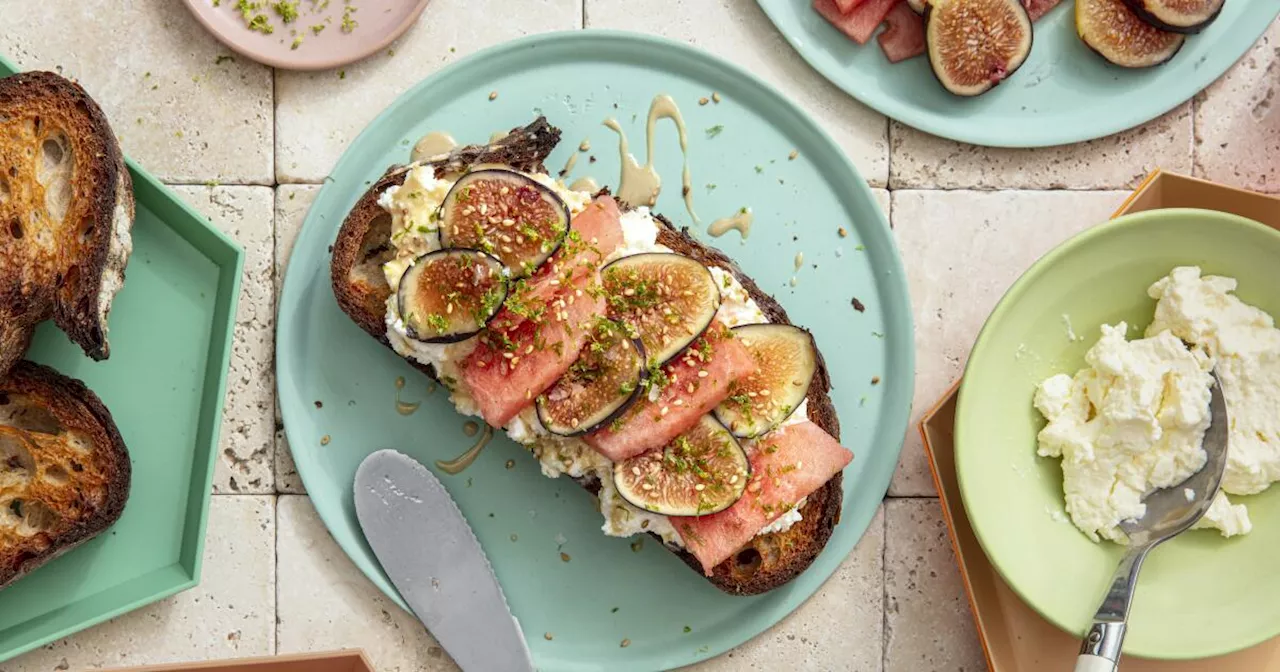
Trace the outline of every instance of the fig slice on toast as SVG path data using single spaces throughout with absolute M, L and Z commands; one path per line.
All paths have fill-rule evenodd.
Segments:
M 596 323 L 580 355 L 570 366 L 568 371 L 550 388 L 536 398 L 536 407 L 539 420 L 549 432 L 563 436 L 574 436 L 585 433 L 606 424 L 626 410 L 639 394 L 647 372 L 641 343 L 621 324 L 601 317 Z
M 704 265 L 688 257 L 672 253 L 643 253 L 620 258 L 602 269 L 602 279 L 611 317 L 628 325 L 638 333 L 648 357 L 659 365 L 669 362 L 700 336 L 711 323 L 720 305 L 721 295 L 713 275 Z
M 1143 68 L 1163 64 L 1172 58 L 1181 48 L 1185 42 L 1185 35 L 1156 28 L 1145 21 L 1129 8 L 1123 0 L 1076 0 L 1076 27 L 1079 38 L 1091 49 L 1113 64 L 1127 68 Z
M 756 371 L 743 380 L 735 381 L 730 387 L 730 396 L 715 409 L 715 416 L 738 438 L 750 438 L 764 434 L 788 418 L 804 400 L 817 367 L 816 349 L 811 335 L 803 329 L 788 324 L 751 324 L 734 328 L 733 332 L 752 355 L 758 365 Z
M 502 263 L 496 258 L 478 250 L 460 249 L 442 249 L 418 257 L 402 276 L 397 295 L 398 307 L 409 337 L 423 342 L 434 343 L 456 342 L 475 335 L 498 313 L 508 293 L 508 283 Z
M 1143 20 L 1155 27 L 1167 31 L 1190 34 L 1198 33 L 1215 20 L 1225 4 L 1225 0 L 1125 0 L 1126 4 Z
M 934 73 L 945 89 L 958 96 L 975 96 L 985 93 L 1009 77 L 1024 63 L 1032 48 L 1032 22 L 1021 0 L 929 0 L 925 7 L 927 53 Z
M 454 247 L 480 249 L 500 259 L 514 277 L 528 277 L 561 246 L 569 227 L 570 212 L 563 200 L 551 189 L 519 172 L 498 168 L 489 168 L 466 173 L 452 187 L 442 203 L 439 217 L 441 245 L 446 248 Z
M 698 423 L 662 448 L 614 464 L 614 481 L 619 494 L 626 500 L 639 508 L 669 516 L 699 516 L 719 512 L 733 505 L 743 494 L 751 475 L 749 460 L 741 446 L 728 430 L 709 414 L 701 417 Z

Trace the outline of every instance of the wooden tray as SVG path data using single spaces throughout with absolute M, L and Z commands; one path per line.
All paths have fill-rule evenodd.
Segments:
M 184 672 L 188 671 L 215 672 L 374 672 L 374 668 L 361 650 L 349 650 L 328 653 L 291 655 L 268 658 L 241 659 L 201 663 L 170 664 L 140 667 L 114 668 L 106 672 Z

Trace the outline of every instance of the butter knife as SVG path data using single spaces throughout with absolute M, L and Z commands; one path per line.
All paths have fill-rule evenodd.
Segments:
M 464 671 L 531 672 L 535 669 L 521 627 L 512 614 L 490 564 L 468 523 L 440 481 L 422 464 L 395 450 L 380 450 L 367 457 L 356 471 L 354 500 L 358 521 L 380 564 L 415 615 Z

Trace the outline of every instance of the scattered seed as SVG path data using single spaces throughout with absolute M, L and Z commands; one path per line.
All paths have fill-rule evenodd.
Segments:
M 518 535 L 514 533 L 510 535 L 510 539 L 513 543 L 518 541 Z
M 788 160 L 795 160 L 799 155 L 797 150 L 792 150 L 789 154 L 788 156 Z
M 623 649 L 627 647 L 631 644 L 631 640 L 626 638 L 625 638 L 621 641 L 620 645 Z
M 560 558 L 563 562 L 567 563 L 571 561 L 571 557 L 568 553 L 562 552 L 560 554 Z
M 709 98 L 705 97 L 701 97 L 698 101 L 699 106 L 700 105 L 705 105 L 709 103 L 710 102 Z
M 643 538 L 633 541 L 630 545 L 633 552 L 639 552 L 642 550 L 644 541 Z M 617 608 L 613 609 L 616 613 Z
M 839 227 L 837 231 L 839 236 L 843 238 L 843 237 L 847 237 L 848 233 L 846 228 L 842 227 Z
M 852 305 L 855 310 L 859 312 L 865 312 L 865 305 L 858 299 L 855 296 L 852 300 Z
M 331 439 L 329 435 L 325 434 L 320 440 L 320 444 L 323 446 L 329 444 Z
M 544 634 L 544 638 L 548 641 L 554 640 L 553 639 L 553 634 L 549 632 L 548 632 Z
M 871 384 L 873 385 L 877 385 L 879 384 L 881 380 L 879 376 L 874 376 L 871 380 Z
M 497 100 L 495 99 L 499 96 L 496 90 L 495 91 L 491 91 L 488 97 L 489 101 Z
M 722 98 L 718 92 L 713 92 L 712 97 L 713 102 L 717 103 L 717 104 L 721 102 Z
M 507 470 L 513 469 L 515 465 L 515 460 L 511 459 L 506 462 L 505 466 Z

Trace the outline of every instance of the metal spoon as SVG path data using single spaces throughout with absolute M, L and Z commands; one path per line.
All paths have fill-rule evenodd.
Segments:
M 1131 539 L 1128 549 L 1111 580 L 1108 591 L 1083 641 L 1074 672 L 1112 672 L 1117 669 L 1127 625 L 1127 619 L 1143 560 L 1152 549 L 1191 527 L 1206 513 L 1219 490 L 1227 459 L 1228 435 L 1228 414 L 1221 388 L 1221 383 L 1215 372 L 1210 404 L 1211 423 L 1204 436 L 1203 447 L 1207 455 L 1206 463 L 1199 471 L 1180 484 L 1150 493 L 1144 500 L 1146 512 L 1143 518 L 1121 522 L 1120 526 Z M 1187 500 L 1185 492 L 1189 488 L 1195 492 L 1192 501 Z

